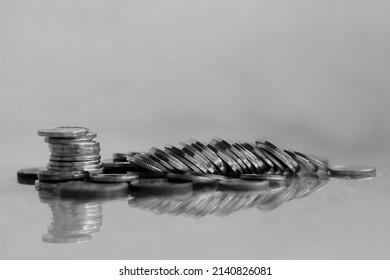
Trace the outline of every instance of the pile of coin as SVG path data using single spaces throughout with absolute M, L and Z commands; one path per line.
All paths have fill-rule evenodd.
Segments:
M 45 137 L 45 142 L 48 143 L 50 151 L 50 156 L 47 168 L 39 170 L 38 178 L 40 182 L 53 182 L 86 179 L 92 173 L 102 173 L 102 168 L 100 152 L 100 143 L 93 139 L 98 135 L 94 132 L 90 132 L 88 128 L 82 127 L 63 126 L 61 127 L 57 127 L 42 129 L 38 129 L 38 135 Z

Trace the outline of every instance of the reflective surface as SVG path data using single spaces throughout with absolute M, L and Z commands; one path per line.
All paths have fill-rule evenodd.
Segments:
M 141 197 L 126 195 L 112 198 L 89 200 L 60 199 L 56 194 L 45 191 L 36 191 L 34 186 L 17 184 L 16 171 L 8 166 L 3 169 L 0 202 L 1 239 L 0 246 L 0 258 L 5 259 L 201 259 L 247 259 L 386 259 L 390 257 L 390 224 L 388 220 L 389 206 L 389 181 L 386 166 L 383 161 L 381 166 L 377 166 L 378 174 L 376 178 L 363 180 L 346 180 L 329 178 L 319 175 L 302 176 L 291 181 L 288 190 L 272 195 L 268 195 L 245 192 L 224 192 L 216 190 L 197 190 L 187 194 L 165 197 Z

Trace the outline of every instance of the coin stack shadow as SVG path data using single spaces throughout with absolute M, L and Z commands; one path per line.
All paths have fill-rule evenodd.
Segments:
M 52 213 L 52 220 L 47 234 L 42 235 L 42 241 L 46 243 L 56 243 L 60 244 L 71 243 L 78 243 L 92 240 L 93 235 L 99 232 L 103 221 L 102 210 L 102 206 L 101 202 L 92 201 L 70 200 L 62 200 L 52 193 L 40 190 L 39 195 L 41 202 L 48 204 Z
M 50 154 L 49 162 L 46 169 L 40 171 L 38 176 L 40 182 L 55 182 L 73 180 L 87 179 L 90 174 L 102 173 L 103 169 L 102 168 L 100 152 L 100 143 L 94 140 L 97 134 L 88 130 L 83 135 L 71 136 L 55 137 L 45 136 L 45 142 L 49 144 Z

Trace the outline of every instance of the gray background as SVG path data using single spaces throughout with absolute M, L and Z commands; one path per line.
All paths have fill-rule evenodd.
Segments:
M 389 111 L 390 93 L 390 38 L 389 1 L 117 1 L 0 1 L 0 75 L 1 179 L 3 192 L 0 210 L 1 231 L 0 256 L 18 258 L 75 257 L 77 252 L 87 258 L 164 257 L 167 250 L 173 258 L 189 257 L 288 258 L 355 257 L 365 258 L 388 257 L 389 227 L 381 218 L 388 209 L 381 202 L 388 194 L 388 145 L 390 138 Z M 50 218 L 35 215 L 34 211 L 48 211 L 47 206 L 37 204 L 35 191 L 15 184 L 16 169 L 47 164 L 48 148 L 36 134 L 38 128 L 59 125 L 84 125 L 98 133 L 103 157 L 110 157 L 113 152 L 138 151 L 191 138 L 207 140 L 215 136 L 252 141 L 258 137 L 267 138 L 282 146 L 329 157 L 332 163 L 358 163 L 374 165 L 380 170 L 374 193 L 364 188 L 337 188 L 339 182 L 329 190 L 346 214 L 336 222 L 332 220 L 337 211 L 329 212 L 329 200 L 319 197 L 310 207 L 321 207 L 311 218 L 328 229 L 346 227 L 340 242 L 348 248 L 355 248 L 355 243 L 346 242 L 355 230 L 347 227 L 348 219 L 356 218 L 355 224 L 359 232 L 359 221 L 354 214 L 361 204 L 365 197 L 373 198 L 369 205 L 376 205 L 367 217 L 366 230 L 380 227 L 379 237 L 366 232 L 351 240 L 360 243 L 369 238 L 378 242 L 355 254 L 347 254 L 317 240 L 299 243 L 287 253 L 282 248 L 265 250 L 263 255 L 258 255 L 258 248 L 251 245 L 258 232 L 250 229 L 260 214 L 253 212 L 209 222 L 168 218 L 174 225 L 168 226 L 174 232 L 195 226 L 217 235 L 241 226 L 244 235 L 251 232 L 247 241 L 235 256 L 213 238 L 201 246 L 197 243 L 198 254 L 186 253 L 181 245 L 173 249 L 159 248 L 146 256 L 140 247 L 131 255 L 109 248 L 109 238 L 102 238 L 98 253 L 82 249 L 70 252 L 33 250 L 40 237 L 29 235 L 30 240 L 21 242 L 19 234 L 30 231 L 26 222 L 35 218 L 47 221 L 36 225 L 36 231 L 42 233 Z M 291 215 L 278 211 L 276 221 L 262 237 L 277 243 L 275 232 L 285 231 L 297 238 L 297 233 L 288 232 L 295 221 L 287 218 Z M 160 226 L 169 224 L 149 213 L 131 214 L 134 221 L 143 221 L 148 217 Z M 113 226 L 110 231 L 119 235 L 118 242 L 123 241 L 130 232 Z M 302 233 L 313 224 L 311 219 L 300 221 Z M 156 228 L 144 227 L 135 237 L 145 236 Z M 348 204 L 343 195 L 350 192 L 357 197 Z M 299 214 L 307 213 L 307 208 L 296 205 Z M 119 214 L 126 205 L 113 208 Z M 210 252 L 213 243 L 219 253 Z M 261 216 L 262 221 L 269 220 L 271 216 Z M 13 236 L 11 228 L 19 233 Z M 261 230 L 261 222 L 255 228 Z

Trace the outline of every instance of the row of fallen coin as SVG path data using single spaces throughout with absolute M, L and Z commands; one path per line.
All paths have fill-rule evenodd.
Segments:
M 265 140 L 257 139 L 255 143 L 243 142 L 234 142 L 215 137 L 209 143 L 205 143 L 192 139 L 182 142 L 175 146 L 171 145 L 167 145 L 162 149 L 153 147 L 147 152 L 121 154 L 117 153 L 114 161 L 121 162 L 128 162 L 139 168 L 140 171 L 145 171 L 160 177 L 165 177 L 170 173 L 216 174 L 231 177 L 241 177 L 245 179 L 256 179 L 261 180 L 266 178 L 254 174 L 264 175 L 265 174 L 282 175 L 295 174 L 302 170 L 312 172 L 324 171 L 335 177 L 362 178 L 374 177 L 376 172 L 375 168 L 362 166 L 329 166 L 327 160 L 321 159 L 292 150 L 282 149 Z M 104 167 L 113 167 L 112 164 L 102 162 Z

